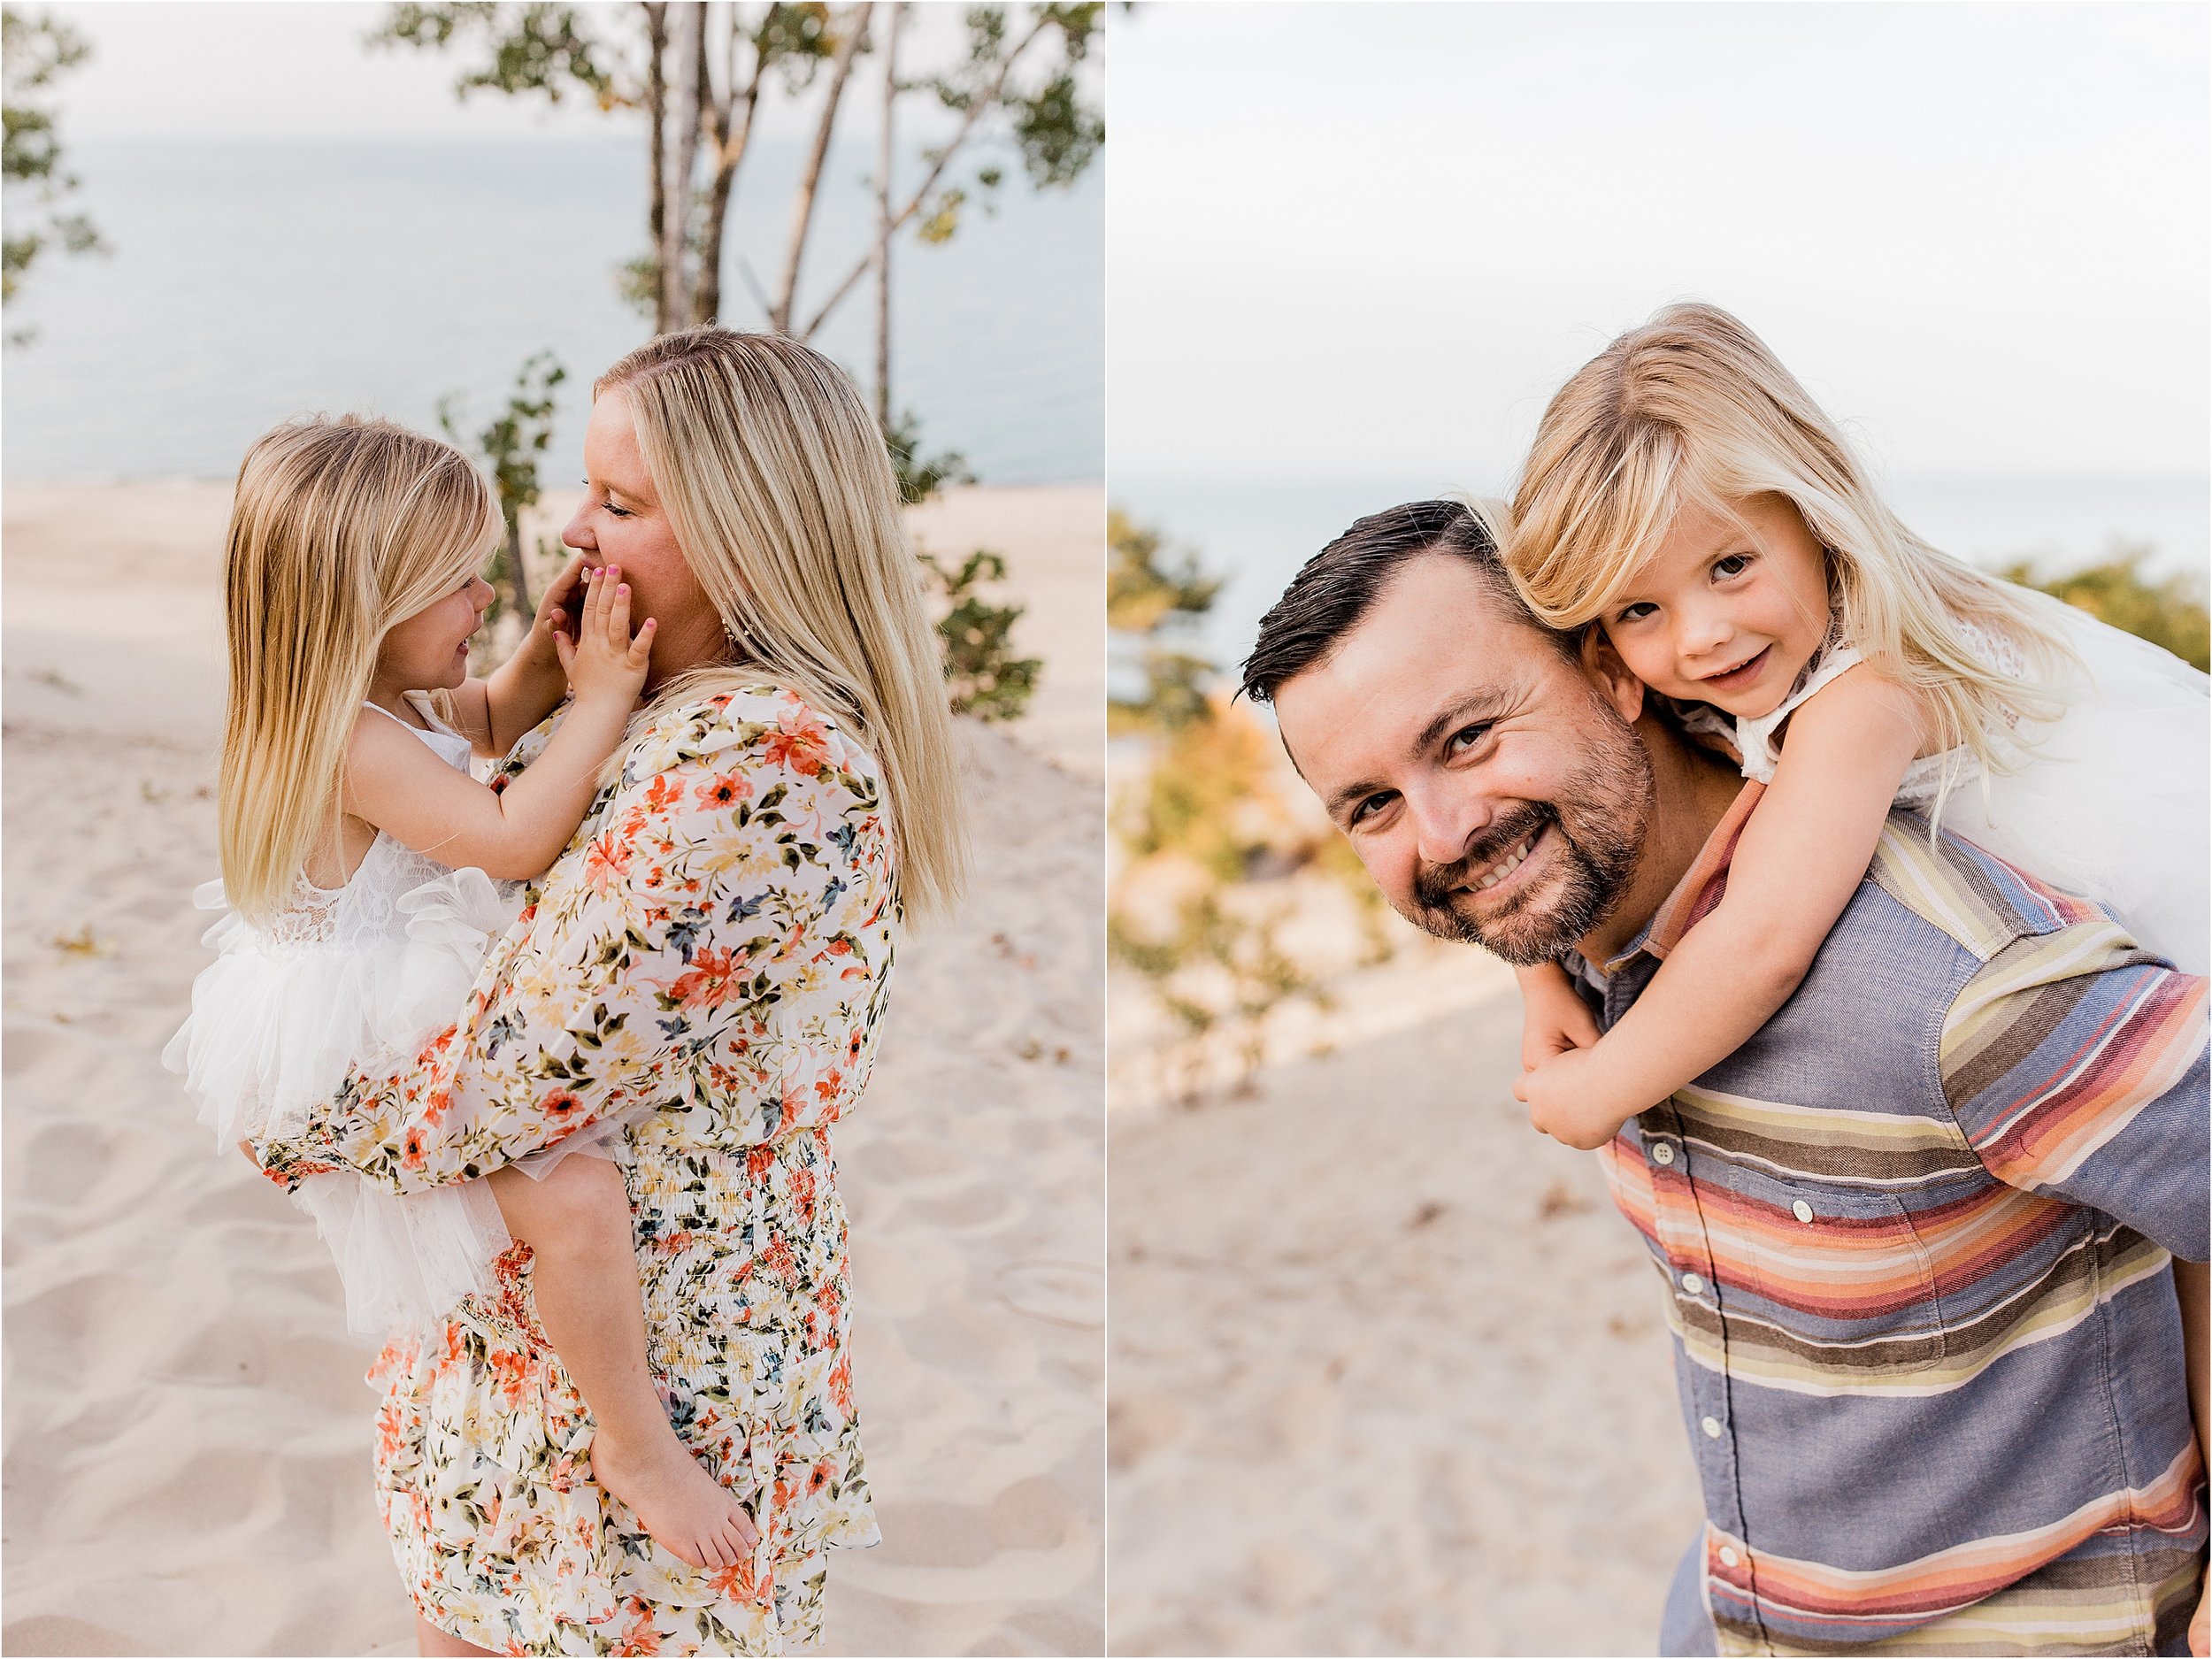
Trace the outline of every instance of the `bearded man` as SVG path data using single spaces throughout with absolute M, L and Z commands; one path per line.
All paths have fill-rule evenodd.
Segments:
M 1625 1125 L 1601 1152 L 1613 1193 L 1664 1280 L 1681 1402 L 1707 1514 L 1668 1597 L 1662 1653 L 2186 1653 L 2202 1601 L 2208 1525 L 2199 1425 L 2208 1223 L 2206 985 L 2141 949 L 2111 918 L 1898 810 L 1856 892 L 1793 998 L 1735 1055 Z M 1523 608 L 1480 522 L 1459 503 L 1429 501 L 1364 518 L 1307 565 L 1263 623 L 1243 689 L 1274 706 L 1287 752 L 1393 905 L 1420 926 L 1524 964 L 1558 959 L 1577 977 L 1601 1029 L 1617 1020 L 1725 887 L 1732 853 L 1762 791 L 1658 708 L 1602 639 L 1548 631 Z

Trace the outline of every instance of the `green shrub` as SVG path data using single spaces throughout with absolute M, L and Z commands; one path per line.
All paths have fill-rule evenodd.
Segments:
M 2121 545 L 2102 563 L 2066 574 L 2038 580 L 2029 562 L 2019 561 L 1998 572 L 2004 579 L 2051 595 L 2087 611 L 2110 625 L 2156 644 L 2202 671 L 2212 672 L 2212 620 L 2197 582 L 2179 574 L 2154 582 L 2146 579 L 2139 568 L 2152 550 L 2145 545 Z
M 926 552 L 917 554 L 947 601 L 948 609 L 937 624 L 952 710 L 989 721 L 1010 720 L 1020 716 L 1034 690 L 1043 664 L 1040 658 L 1015 657 L 1010 633 L 1025 607 L 994 604 L 978 590 L 984 584 L 1004 580 L 1007 571 L 1002 556 L 994 551 L 978 549 L 954 570 Z

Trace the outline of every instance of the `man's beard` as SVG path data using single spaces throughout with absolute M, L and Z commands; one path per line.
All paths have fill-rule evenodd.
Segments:
M 1585 759 L 1563 781 L 1551 803 L 1526 803 L 1504 815 L 1451 864 L 1424 865 L 1414 877 L 1410 920 L 1436 937 L 1479 945 L 1511 964 L 1525 966 L 1557 958 L 1612 913 L 1634 874 L 1653 811 L 1655 795 L 1651 763 L 1640 738 L 1610 706 L 1593 697 L 1594 730 Z M 1479 920 L 1460 908 L 1466 881 L 1546 826 L 1555 826 L 1550 868 Z

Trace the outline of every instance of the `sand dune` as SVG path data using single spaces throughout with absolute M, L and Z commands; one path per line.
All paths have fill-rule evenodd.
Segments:
M 212 485 L 8 490 L 5 532 L 5 1650 L 12 1654 L 380 1654 L 411 1652 L 411 1618 L 370 1501 L 368 1348 L 344 1333 L 335 1277 L 311 1226 L 238 1159 L 214 1156 L 158 1054 L 205 959 L 188 890 L 214 869 L 213 745 L 220 701 L 219 543 L 228 491 Z M 1099 787 L 993 731 L 971 732 L 979 877 L 958 922 L 912 940 L 873 1089 L 840 1141 L 856 1237 L 856 1377 L 886 1544 L 833 1562 L 827 1627 L 834 1653 L 1099 1652 L 1103 1640 Z
M 1651 1653 L 1669 1572 L 1701 1517 L 1677 1409 L 1658 1283 L 1635 1236 L 1612 1209 L 1595 1161 L 1535 1134 L 1509 1094 L 1519 1012 L 1505 995 L 1330 1055 L 1263 1070 L 1254 1099 L 1115 1116 L 1110 1126 L 1111 1651 L 1123 1654 Z
M 949 564 L 978 547 L 1001 551 L 1008 560 L 1008 589 L 1025 607 L 1012 636 L 1018 653 L 1041 658 L 1045 665 L 1029 708 L 1010 729 L 1023 743 L 1087 778 L 1102 777 L 1105 762 L 1104 492 L 1098 485 L 967 488 L 947 490 L 909 514 L 910 527 L 920 546 Z

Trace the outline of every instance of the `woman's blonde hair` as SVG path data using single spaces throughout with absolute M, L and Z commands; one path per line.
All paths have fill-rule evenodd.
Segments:
M 2073 653 L 2019 592 L 1923 542 L 1878 498 L 1841 433 L 1759 338 L 1730 313 L 1708 304 L 1681 303 L 1618 337 L 1570 380 L 1548 404 L 1512 503 L 1504 549 L 1507 569 L 1533 612 L 1555 628 L 1585 627 L 1613 604 L 1688 503 L 1732 517 L 1729 503 L 1767 494 L 1787 499 L 1826 551 L 1831 601 L 1838 629 L 1879 673 L 1918 694 L 1946 748 L 1962 744 L 1994 770 L 2011 764 L 1994 735 L 2021 719 L 2054 717 L 2062 701 L 2049 683 Z M 2024 672 L 2010 673 L 1971 649 L 1960 626 L 2013 649 Z
M 920 570 L 905 531 L 895 479 L 883 438 L 849 378 L 822 355 L 785 337 L 703 326 L 662 336 L 620 360 L 595 382 L 595 397 L 619 390 L 627 402 L 643 459 L 687 564 L 716 610 L 741 661 L 688 672 L 656 694 L 657 705 L 766 680 L 798 693 L 872 754 L 883 775 L 904 902 L 921 915 L 948 910 L 963 887 L 965 846 L 953 730 L 938 641 L 926 612 Z
M 365 699 L 386 631 L 457 588 L 480 568 L 503 532 L 499 509 L 484 479 L 459 450 L 385 420 L 346 416 L 298 419 L 275 428 L 249 449 L 239 472 L 227 541 L 226 608 L 229 678 L 219 779 L 219 841 L 227 898 L 245 917 L 265 920 L 288 904 L 310 854 L 336 833 L 346 746 Z

